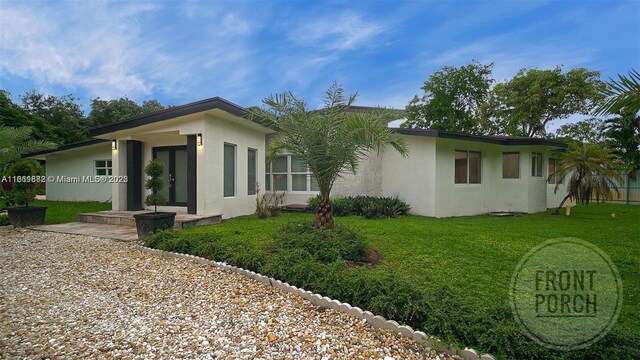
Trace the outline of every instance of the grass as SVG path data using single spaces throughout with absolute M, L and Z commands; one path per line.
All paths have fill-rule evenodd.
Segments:
M 30 203 L 30 206 L 45 206 L 48 208 L 46 212 L 45 221 L 46 224 L 55 224 L 76 221 L 76 217 L 78 213 L 102 211 L 111 209 L 111 203 L 93 202 L 69 202 L 61 201 L 37 200 Z
M 496 314 L 495 308 L 508 309 L 508 288 L 512 274 L 518 262 L 531 248 L 549 239 L 570 236 L 579 238 L 593 243 L 609 255 L 618 269 L 624 286 L 623 308 L 611 336 L 612 340 L 604 340 L 586 353 L 552 354 L 568 358 L 579 357 L 589 354 L 599 357 L 623 358 L 632 355 L 624 351 L 638 351 L 635 345 L 640 339 L 640 270 L 640 206 L 612 204 L 593 204 L 574 208 L 570 217 L 556 216 L 544 213 L 510 217 L 475 216 L 440 219 L 410 216 L 379 220 L 369 220 L 358 217 L 337 218 L 336 222 L 348 225 L 357 229 L 368 238 L 369 245 L 383 256 L 381 263 L 366 270 L 372 274 L 392 273 L 409 282 L 419 291 L 449 285 L 458 301 L 475 314 Z M 180 235 L 214 236 L 229 246 L 262 249 L 268 248 L 274 236 L 284 223 L 312 220 L 313 214 L 284 214 L 280 217 L 258 220 L 252 216 L 235 218 L 218 225 L 185 229 Z M 477 316 L 469 327 L 476 327 L 474 341 L 478 341 L 477 332 L 487 331 L 485 343 L 497 342 L 496 348 L 509 347 L 509 340 L 492 338 L 490 332 L 495 323 L 487 319 L 486 324 L 477 324 Z M 468 343 L 463 335 L 456 338 L 465 345 L 483 350 L 478 344 Z M 539 357 L 515 350 L 519 357 Z M 619 349 L 622 342 L 624 350 Z M 478 331 L 483 326 L 487 328 Z

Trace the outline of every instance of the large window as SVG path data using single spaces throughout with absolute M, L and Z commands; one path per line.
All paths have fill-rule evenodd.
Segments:
M 224 197 L 231 197 L 235 196 L 235 191 L 236 183 L 235 185 L 236 173 L 236 146 L 232 144 L 225 143 L 224 146 Z
M 95 161 L 94 162 L 94 169 L 95 175 L 100 176 L 108 176 L 112 175 L 112 161 L 110 160 L 97 160 Z
M 542 168 L 543 164 L 543 157 L 542 153 L 539 153 L 533 152 L 531 158 L 531 176 L 536 177 L 542 177 L 543 172 Z
M 502 161 L 503 179 L 519 179 L 519 152 L 504 152 L 502 157 Z
M 455 152 L 455 184 L 481 184 L 481 152 L 457 150 Z
M 319 188 L 315 179 L 304 162 L 292 156 L 278 156 L 272 164 L 266 163 L 266 170 L 265 187 L 267 191 L 298 191 L 302 192 L 319 191 Z
M 549 158 L 548 161 L 548 172 L 549 176 L 548 183 L 551 184 L 555 184 L 562 183 L 561 174 L 557 173 L 556 173 L 559 169 L 559 159 Z
M 247 181 L 248 186 L 247 190 L 249 195 L 256 195 L 257 177 L 257 149 L 248 148 L 248 160 L 247 164 L 248 164 L 247 172 L 248 176 Z

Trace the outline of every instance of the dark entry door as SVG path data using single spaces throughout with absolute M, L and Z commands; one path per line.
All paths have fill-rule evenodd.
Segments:
M 168 200 L 167 205 L 176 206 L 187 206 L 187 146 L 168 146 L 166 147 L 153 147 L 153 158 L 160 161 L 165 164 L 165 169 L 163 175 L 164 188 L 162 192 Z

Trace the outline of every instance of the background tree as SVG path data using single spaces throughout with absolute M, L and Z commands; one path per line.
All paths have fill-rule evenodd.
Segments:
M 423 85 L 424 94 L 419 98 L 417 94 L 407 107 L 407 120 L 400 126 L 412 128 L 428 128 L 440 130 L 481 134 L 486 130 L 480 113 L 481 107 L 485 102 L 491 86 L 494 81 L 491 76 L 493 64 L 484 65 L 474 61 L 467 65 L 459 67 L 446 66 L 432 74 Z
M 155 100 L 144 101 L 141 105 L 125 97 L 120 99 L 110 100 L 105 100 L 98 98 L 92 99 L 91 104 L 91 110 L 88 116 L 88 120 L 92 127 L 111 123 L 166 109 L 167 108 Z
M 499 83 L 493 89 L 486 113 L 496 125 L 494 132 L 516 136 L 539 137 L 546 136 L 546 125 L 553 120 L 566 118 L 574 114 L 588 114 L 591 110 L 602 98 L 601 91 L 605 85 L 599 80 L 599 72 L 580 68 L 575 68 L 563 74 L 560 66 L 552 70 L 526 69 L 520 70 L 515 77 L 505 83 Z
M 71 95 L 60 96 L 46 95 L 32 91 L 25 94 L 21 97 L 22 104 L 22 108 L 32 115 L 42 118 L 51 128 L 51 134 L 47 140 L 61 144 L 65 144 L 85 140 L 88 136 L 88 125 L 80 106 L 76 103 L 77 99 Z
M 248 108 L 248 116 L 251 120 L 260 122 L 278 131 L 281 135 L 273 140 L 268 150 L 268 159 L 274 159 L 277 154 L 286 151 L 307 164 L 318 184 L 320 191 L 320 201 L 316 215 L 316 228 L 333 228 L 333 218 L 330 195 L 333 184 L 345 171 L 356 173 L 359 162 L 373 150 L 380 152 L 389 144 L 404 156 L 408 153 L 404 140 L 400 135 L 391 131 L 385 124 L 397 114 L 384 109 L 373 109 L 369 111 L 349 111 L 356 98 L 356 94 L 345 99 L 342 87 L 335 83 L 326 92 L 324 98 L 324 107 L 319 110 L 308 111 L 304 101 L 296 97 L 290 92 L 269 97 L 263 100 L 268 109 Z
M 557 171 L 549 175 L 549 179 L 555 176 L 558 180 L 554 192 L 558 190 L 561 184 L 569 177 L 567 184 L 567 194 L 554 213 L 558 214 L 564 203 L 568 200 L 576 201 L 587 205 L 593 198 L 597 201 L 611 199 L 614 193 L 619 194 L 617 183 L 622 183 L 623 179 L 619 174 L 619 160 L 609 150 L 598 144 L 588 143 L 583 144 L 575 142 L 570 144 L 566 152 L 558 154 L 560 161 L 560 165 Z
M 555 137 L 568 142 L 573 141 L 584 143 L 602 143 L 606 140 L 605 131 L 605 124 L 604 120 L 597 118 L 590 118 L 572 123 L 567 123 L 560 126 L 555 133 Z
M 17 127 L 29 127 L 32 129 L 31 136 L 33 139 L 40 140 L 46 140 L 52 138 L 52 128 L 42 117 L 31 114 L 17 104 L 13 103 L 10 93 L 0 89 L 0 125 L 3 126 L 16 128 Z
M 30 127 L 24 126 L 18 128 L 14 127 L 7 127 L 0 124 L 0 174 L 5 174 L 8 167 L 21 157 L 21 155 L 34 152 L 48 150 L 55 147 L 57 144 L 47 141 L 36 140 L 32 136 L 32 131 Z
M 608 146 L 613 149 L 615 154 L 620 158 L 621 162 L 622 170 L 627 174 L 629 178 L 635 180 L 637 176 L 637 173 L 640 168 L 640 117 L 637 112 L 628 112 L 625 107 L 621 111 L 622 114 L 617 117 L 606 120 L 604 128 Z

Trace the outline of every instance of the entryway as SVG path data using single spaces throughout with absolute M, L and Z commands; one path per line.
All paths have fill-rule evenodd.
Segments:
M 165 170 L 162 178 L 165 185 L 162 192 L 168 201 L 166 205 L 173 206 L 187 206 L 187 146 L 166 146 L 162 147 L 153 147 L 153 159 L 160 161 L 165 165 Z

